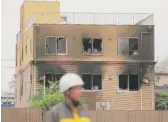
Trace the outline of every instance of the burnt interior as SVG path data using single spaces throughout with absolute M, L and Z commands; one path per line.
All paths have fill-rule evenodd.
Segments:
M 100 38 L 83 38 L 82 41 L 84 54 L 101 54 L 102 52 L 102 39 Z

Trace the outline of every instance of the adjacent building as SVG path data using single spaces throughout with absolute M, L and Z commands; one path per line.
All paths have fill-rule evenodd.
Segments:
M 167 58 L 163 60 L 158 62 L 155 67 L 155 77 L 156 83 L 155 86 L 156 84 L 155 91 L 158 93 L 167 93 L 168 91 L 168 58 Z
M 12 92 L 2 92 L 1 95 L 1 108 L 11 108 L 15 107 L 15 96 L 14 98 L 15 94 Z
M 43 83 L 40 79 L 45 76 L 46 86 L 47 87 L 49 81 L 58 81 L 61 76 L 67 72 L 74 72 L 80 74 L 84 81 L 85 81 L 83 98 L 87 104 L 89 109 L 121 110 L 154 110 L 154 79 L 155 81 L 154 72 L 154 33 L 153 14 L 117 14 L 83 13 L 64 13 L 60 12 L 60 2 L 44 2 L 29 2 L 27 1 L 21 6 L 20 31 L 17 36 L 16 53 L 16 80 L 15 84 L 16 104 L 17 107 L 23 107 L 28 106 L 28 100 L 30 96 L 38 91 Z

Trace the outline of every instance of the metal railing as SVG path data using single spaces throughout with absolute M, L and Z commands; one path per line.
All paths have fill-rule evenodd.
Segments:
M 34 13 L 28 20 L 26 24 L 26 30 L 34 23 L 36 22 L 36 20 L 35 22 L 36 17 L 41 17 L 41 18 L 40 22 L 37 21 L 37 23 L 43 24 L 41 23 L 48 24 L 84 24 L 101 25 L 134 25 L 148 17 L 152 15 L 151 13 L 79 13 L 63 12 L 59 13 L 51 12 L 42 12 L 40 13 Z M 45 17 L 45 20 L 41 20 L 44 19 Z M 47 22 L 46 20 L 47 17 Z

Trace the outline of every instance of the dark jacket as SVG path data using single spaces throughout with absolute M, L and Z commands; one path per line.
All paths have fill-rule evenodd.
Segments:
M 87 114 L 87 110 L 84 106 L 80 105 L 77 107 L 70 107 L 64 100 L 52 108 L 47 112 L 46 121 L 47 122 L 90 122 L 90 121 Z

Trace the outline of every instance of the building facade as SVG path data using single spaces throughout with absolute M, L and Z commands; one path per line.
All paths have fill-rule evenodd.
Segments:
M 121 16 L 120 20 L 116 18 L 116 14 L 109 14 L 63 13 L 59 13 L 59 2 L 25 2 L 21 8 L 21 24 L 22 22 L 21 30 L 17 39 L 16 50 L 16 84 L 15 90 L 17 107 L 24 107 L 28 105 L 28 100 L 30 96 L 38 91 L 43 81 L 40 81 L 41 77 L 45 76 L 46 86 L 48 85 L 48 81 L 58 81 L 61 76 L 67 72 L 74 72 L 80 74 L 85 83 L 84 88 L 84 93 L 83 97 L 88 106 L 89 109 L 95 109 L 99 110 L 103 108 L 107 110 L 154 110 L 154 66 L 155 65 L 154 58 L 154 35 L 153 16 L 146 14 L 122 14 L 117 16 Z M 36 5 L 41 6 L 29 11 L 31 7 Z M 123 21 L 123 16 L 129 19 Z M 140 19 L 138 21 L 137 17 L 138 15 Z M 25 24 L 24 22 L 28 22 L 30 24 Z M 133 20 L 129 18 L 134 18 Z
M 1 97 L 1 108 L 11 108 L 15 107 L 15 96 L 14 98 L 15 94 L 12 92 L 2 92 Z

